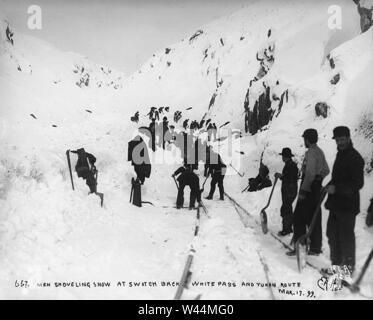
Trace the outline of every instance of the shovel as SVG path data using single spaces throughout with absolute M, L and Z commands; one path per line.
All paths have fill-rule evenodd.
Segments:
M 358 277 L 355 281 L 351 286 L 352 293 L 353 292 L 359 292 L 360 290 L 359 286 L 361 281 L 364 276 L 367 269 L 373 257 L 373 249 L 372 249 L 366 260 Z
M 241 193 L 245 192 L 250 186 L 250 184 L 246 187 L 244 187 L 246 188 L 242 190 Z
M 237 174 L 241 177 L 242 177 L 246 174 L 244 173 L 242 174 L 233 167 L 231 163 L 228 165 L 231 166 Z
M 177 189 L 179 189 L 179 187 L 175 177 L 173 176 L 172 176 L 176 185 Z
M 310 236 L 313 230 L 316 223 L 316 220 L 321 211 L 320 208 L 323 201 L 326 196 L 326 191 L 325 187 L 324 187 L 321 192 L 320 198 L 316 208 L 314 212 L 312 220 L 309 228 L 306 234 L 303 235 L 296 241 L 295 246 L 298 268 L 299 272 L 302 272 L 303 269 L 305 269 L 307 262 L 307 252 Z
M 270 203 L 273 193 L 275 186 L 277 182 L 278 178 L 276 177 L 272 188 L 268 202 L 266 206 L 261 210 L 260 214 L 260 218 L 262 230 L 265 235 L 268 231 L 267 219 L 267 215 L 265 211 L 265 209 L 267 209 Z
M 204 187 L 207 180 L 209 176 L 210 175 L 207 175 L 203 183 L 202 188 L 200 191 L 201 195 L 204 191 Z

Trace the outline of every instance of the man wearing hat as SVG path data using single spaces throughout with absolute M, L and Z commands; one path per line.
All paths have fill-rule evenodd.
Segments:
M 359 190 L 364 186 L 364 161 L 360 154 L 353 146 L 350 137 L 350 132 L 348 128 L 344 126 L 338 126 L 333 131 L 333 138 L 336 142 L 338 151 L 336 157 L 333 167 L 331 181 L 327 187 L 328 198 L 324 206 L 330 211 L 327 227 L 327 236 L 329 241 L 331 261 L 332 265 L 347 266 L 351 274 L 354 270 L 355 266 L 355 235 L 354 231 L 356 215 L 360 212 L 360 199 Z
M 178 190 L 176 203 L 177 209 L 182 208 L 184 203 L 184 192 L 185 186 L 189 186 L 191 190 L 190 192 L 189 209 L 193 209 L 195 206 L 195 201 L 197 200 L 199 206 L 201 203 L 201 194 L 199 184 L 199 179 L 197 175 L 192 171 L 196 168 L 194 164 L 190 164 L 184 163 L 184 165 L 176 170 L 172 175 L 172 177 L 178 176 L 177 180 L 179 181 Z
M 96 168 L 95 165 L 96 159 L 93 154 L 86 152 L 84 148 L 80 148 L 75 151 L 73 150 L 69 151 L 78 155 L 78 160 L 75 167 L 78 177 L 80 177 L 87 181 L 86 182 L 86 183 L 90 189 L 90 193 L 96 193 L 97 189 L 97 183 L 95 177 Z
M 297 184 L 298 174 L 298 168 L 296 164 L 292 159 L 293 155 L 290 148 L 283 148 L 281 153 L 283 162 L 285 163 L 282 173 L 275 173 L 275 178 L 278 178 L 282 180 L 281 192 L 282 198 L 282 205 L 280 210 L 282 219 L 282 230 L 277 234 L 280 236 L 285 236 L 293 232 L 293 210 L 292 205 L 297 195 L 298 188 Z
M 305 147 L 308 149 L 305 154 L 301 170 L 302 174 L 302 179 L 301 183 L 294 215 L 294 235 L 293 239 L 294 243 L 303 235 L 307 233 L 307 227 L 309 228 L 320 197 L 323 179 L 328 175 L 330 171 L 323 151 L 317 146 L 318 134 L 316 130 L 311 128 L 304 131 L 303 135 Z M 322 251 L 322 237 L 321 214 L 318 214 L 313 230 L 310 236 L 310 246 L 308 254 L 313 255 L 319 255 Z M 290 257 L 296 254 L 295 249 L 287 253 Z

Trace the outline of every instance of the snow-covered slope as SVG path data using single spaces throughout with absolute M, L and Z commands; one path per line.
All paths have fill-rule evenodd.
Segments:
M 5 17 L 0 16 L 0 149 L 0 298 L 40 297 L 73 298 L 172 298 L 176 289 L 172 287 L 144 288 L 114 287 L 94 290 L 82 288 L 41 289 L 37 288 L 22 290 L 13 287 L 14 280 L 51 281 L 148 281 L 179 281 L 189 244 L 193 240 L 194 215 L 160 207 L 173 205 L 176 195 L 174 183 L 170 177 L 177 164 L 153 164 L 151 177 L 143 186 L 143 198 L 156 204 L 155 208 L 144 207 L 140 209 L 128 204 L 133 170 L 127 161 L 127 142 L 137 131 L 138 125 L 148 125 L 147 114 L 151 106 L 169 106 L 171 124 L 173 111 L 182 110 L 184 119 L 212 118 L 218 125 L 228 122 L 227 128 L 244 130 L 244 105 L 250 83 L 261 67 L 255 56 L 270 45 L 274 45 L 274 63 L 268 65 L 268 73 L 251 85 L 248 106 L 251 111 L 265 85 L 279 96 L 288 89 L 289 98 L 280 111 L 278 102 L 272 101 L 273 118 L 254 135 L 247 133 L 239 140 L 244 155 L 235 161 L 236 167 L 246 175 L 242 179 L 229 169 L 226 180 L 227 192 L 238 193 L 247 185 L 247 178 L 257 173 L 260 154 L 272 173 L 283 168 L 278 153 L 285 146 L 291 147 L 299 163 L 304 152 L 301 134 L 308 127 L 315 127 L 320 133 L 320 145 L 326 153 L 328 162 L 332 166 L 336 149 L 331 136 L 333 127 L 344 123 L 352 128 L 354 144 L 366 161 L 366 185 L 362 192 L 361 213 L 357 222 L 358 246 L 358 267 L 362 264 L 372 241 L 372 234 L 362 226 L 373 184 L 371 173 L 373 107 L 373 94 L 371 90 L 373 62 L 372 29 L 360 35 L 358 14 L 353 1 L 342 1 L 343 25 L 342 30 L 328 30 L 328 7 L 334 1 L 289 0 L 280 6 L 271 1 L 259 1 L 233 14 L 204 26 L 181 41 L 157 52 L 134 74 L 126 79 L 119 73 L 91 62 L 86 58 L 72 53 L 63 53 L 42 41 L 21 35 L 14 30 L 14 45 L 7 41 Z M 224 266 L 235 255 L 234 264 L 247 265 L 253 277 L 259 277 L 256 254 L 244 241 L 257 241 L 255 248 L 265 249 L 278 264 L 275 276 L 281 281 L 298 279 L 311 286 L 317 281 L 310 272 L 302 277 L 296 274 L 295 262 L 272 252 L 271 244 L 250 229 L 240 228 L 234 208 L 224 205 L 205 203 L 217 212 L 202 228 L 204 242 L 197 245 L 204 253 L 198 257 L 201 264 L 216 260 L 217 266 L 206 266 L 196 272 L 198 279 L 204 281 L 204 270 L 209 270 L 208 278 L 224 279 L 218 266 Z M 96 195 L 87 196 L 87 186 L 75 177 L 76 191 L 71 190 L 64 150 L 83 147 L 97 157 L 99 191 L 105 193 L 105 209 L 100 209 Z M 239 197 L 253 213 L 260 211 L 268 196 L 267 190 Z M 236 291 L 220 288 L 207 293 L 207 298 L 257 298 L 256 292 Z M 275 230 L 280 227 L 279 209 L 281 201 L 279 192 L 275 192 L 273 203 L 268 211 L 271 229 Z M 327 118 L 316 117 L 315 104 L 319 102 L 326 103 L 330 107 Z M 245 275 L 244 267 L 223 271 L 227 280 Z M 137 109 L 140 113 L 140 124 L 130 123 L 130 118 Z M 373 278 L 367 277 L 367 290 L 373 291 Z M 223 141 L 220 146 L 225 152 L 229 145 Z M 210 236 L 220 238 L 220 242 L 212 242 Z M 266 35 L 269 29 L 273 32 L 269 41 Z M 167 151 L 165 157 L 170 158 L 173 152 Z M 327 255 L 327 242 L 323 244 Z

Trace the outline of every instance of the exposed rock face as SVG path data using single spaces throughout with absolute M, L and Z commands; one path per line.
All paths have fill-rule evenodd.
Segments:
M 357 132 L 362 136 L 369 141 L 370 140 L 373 144 L 373 113 L 369 113 L 367 114 L 363 114 L 360 120 L 357 128 Z M 366 162 L 366 171 L 369 173 L 373 171 L 373 150 L 370 155 L 370 157 Z
M 360 16 L 360 20 L 361 32 L 363 33 L 367 31 L 373 24 L 372 14 L 373 12 L 373 2 L 371 1 L 357 0 L 352 0 L 357 4 L 358 10 L 358 12 Z
M 256 100 L 255 104 L 252 110 L 248 110 L 246 104 L 249 103 L 245 101 L 245 110 L 246 108 L 245 117 L 245 130 L 250 133 L 254 135 L 263 127 L 269 123 L 273 116 L 274 112 L 271 107 L 272 104 L 270 95 L 271 93 L 270 87 L 267 87 L 265 91 L 260 95 L 258 100 Z
M 265 90 L 261 92 L 260 96 L 254 97 L 250 94 L 251 86 L 247 91 L 245 98 L 244 104 L 245 114 L 245 132 L 249 132 L 253 135 L 255 134 L 265 126 L 269 124 L 273 117 L 277 117 L 279 115 L 284 104 L 288 103 L 288 89 L 284 88 L 279 85 L 279 81 L 277 81 L 276 85 L 271 86 L 273 87 L 268 86 L 263 83 Z
M 327 118 L 329 111 L 330 108 L 326 103 L 322 102 L 318 102 L 315 106 L 315 110 L 316 114 L 318 117 L 320 116 L 324 118 Z

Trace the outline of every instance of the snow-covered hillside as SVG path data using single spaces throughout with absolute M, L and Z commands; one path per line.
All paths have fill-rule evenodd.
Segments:
M 343 17 L 342 30 L 328 29 L 328 8 L 334 1 L 290 0 L 277 5 L 272 1 L 258 1 L 235 13 L 204 26 L 181 41 L 157 52 L 134 74 L 127 78 L 109 67 L 98 65 L 75 53 L 65 53 L 40 40 L 13 32 L 13 45 L 6 37 L 6 17 L 0 14 L 0 243 L 0 298 L 87 298 L 168 299 L 173 297 L 176 287 L 134 288 L 116 286 L 119 281 L 179 281 L 193 235 L 195 221 L 194 212 L 179 211 L 161 206 L 173 206 L 176 198 L 175 185 L 170 176 L 177 167 L 176 163 L 153 163 L 152 174 L 143 187 L 143 197 L 156 206 L 137 208 L 128 203 L 133 169 L 127 161 L 127 143 L 137 132 L 137 127 L 150 124 L 147 115 L 150 107 L 170 106 L 168 115 L 171 125 L 175 110 L 183 111 L 183 119 L 198 120 L 211 118 L 218 126 L 228 122 L 225 128 L 242 130 L 242 138 L 236 139 L 243 154 L 233 159 L 237 170 L 246 175 L 242 178 L 229 168 L 226 179 L 226 191 L 236 196 L 254 216 L 266 203 L 269 191 L 246 194 L 239 193 L 247 184 L 247 178 L 257 174 L 261 154 L 272 175 L 284 166 L 278 154 L 284 146 L 291 147 L 299 164 L 305 151 L 301 135 L 306 128 L 313 127 L 319 131 L 319 144 L 326 154 L 329 165 L 333 163 L 336 151 L 335 142 L 331 139 L 333 127 L 343 124 L 352 128 L 354 145 L 366 161 L 365 186 L 361 193 L 361 211 L 356 225 L 357 243 L 357 268 L 361 267 L 372 245 L 372 231 L 363 226 L 373 184 L 372 172 L 373 84 L 373 28 L 361 35 L 357 8 L 352 1 L 340 1 Z M 253 227 L 244 228 L 235 210 L 226 199 L 225 203 L 205 202 L 212 218 L 201 220 L 201 239 L 194 245 L 197 250 L 194 274 L 198 281 L 229 280 L 265 281 L 263 272 L 258 266 L 258 252 L 265 252 L 276 281 L 301 281 L 308 288 L 316 291 L 317 275 L 309 270 L 301 276 L 297 273 L 295 260 L 289 258 Z M 89 195 L 85 182 L 75 176 L 76 190 L 72 192 L 64 151 L 83 147 L 97 157 L 98 191 L 105 193 L 105 206 L 101 209 L 96 195 Z M 111 288 L 16 288 L 13 282 L 24 279 L 32 282 L 111 281 Z M 247 291 L 234 288 L 221 287 L 210 289 L 198 288 L 205 298 L 246 299 L 269 298 L 265 289 Z M 280 192 L 277 188 L 268 213 L 270 230 L 277 231 L 280 227 Z M 271 93 L 264 118 L 254 117 L 256 103 L 268 87 Z M 373 296 L 373 277 L 368 274 L 364 281 L 364 292 Z M 326 117 L 316 115 L 315 107 L 319 102 L 327 107 Z M 322 262 L 328 262 L 328 244 L 324 238 Z M 213 145 L 228 154 L 228 141 Z M 137 110 L 140 114 L 139 125 L 129 120 Z M 330 298 L 331 294 L 318 290 L 317 298 Z M 251 118 L 249 128 L 245 128 L 245 109 Z M 269 47 L 274 60 L 265 58 Z M 263 74 L 257 57 L 264 60 Z M 354 297 L 344 292 L 336 298 Z M 174 150 L 168 150 L 165 158 L 171 158 Z M 324 209 L 324 232 L 327 213 Z

